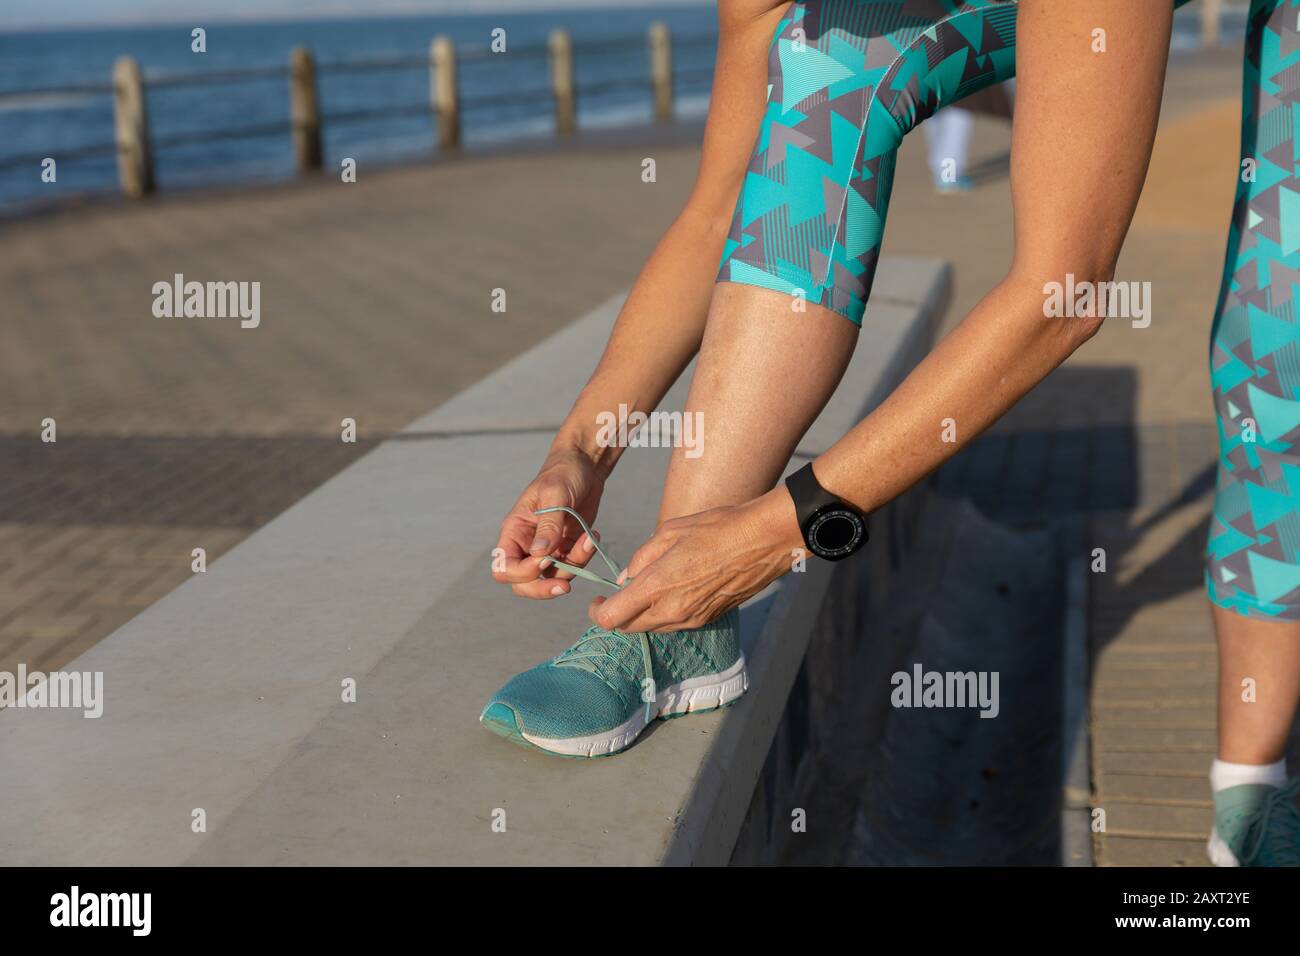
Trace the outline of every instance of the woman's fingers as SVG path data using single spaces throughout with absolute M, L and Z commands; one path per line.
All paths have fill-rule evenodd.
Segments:
M 515 594 L 534 599 L 550 599 L 568 593 L 571 587 L 570 582 L 574 576 L 555 567 L 550 556 L 521 555 L 513 558 L 507 557 L 503 560 L 501 570 L 494 570 L 493 577 L 498 582 L 511 584 Z
M 597 551 L 575 515 L 579 513 L 591 521 L 598 505 L 603 484 L 590 459 L 575 450 L 553 452 L 503 521 L 498 542 L 492 553 L 492 573 L 496 581 L 511 585 L 516 594 L 535 599 L 549 599 L 569 592 L 574 573 L 560 570 L 557 561 L 581 569 Z
M 537 516 L 536 530 L 533 539 L 527 549 L 531 555 L 540 556 L 555 553 L 566 538 L 565 527 L 573 519 L 563 511 L 551 511 Z M 561 487 L 549 486 L 540 488 L 538 492 L 536 510 L 559 507 L 575 508 L 571 493 Z
M 675 540 L 675 536 L 671 533 L 664 533 L 662 527 L 636 551 L 626 566 L 623 573 L 618 580 L 621 583 L 630 578 L 636 578 L 644 572 L 653 562 L 657 560 L 671 547 Z
M 509 515 L 503 523 L 497 543 L 491 553 L 492 560 L 491 564 L 493 579 L 501 583 L 512 583 L 530 580 L 536 577 L 538 573 L 536 560 L 529 556 L 524 545 L 532 536 L 532 529 L 519 515 Z
M 658 585 L 654 575 L 647 569 L 671 550 L 681 534 L 689 528 L 689 522 L 678 519 L 659 526 L 651 537 L 636 551 L 617 581 L 625 586 L 613 596 L 596 598 L 589 607 L 589 618 L 601 627 L 624 630 L 651 630 L 662 629 L 676 623 L 668 606 L 673 603 Z
M 513 584 L 512 590 L 518 595 L 535 599 L 549 599 L 569 593 L 575 575 L 556 566 L 551 555 L 538 556 L 521 553 L 514 558 L 505 558 L 503 572 L 493 574 L 498 582 Z M 563 541 L 553 556 L 575 567 L 585 567 L 596 552 L 594 546 L 584 533 L 577 541 Z
M 685 607 L 671 600 L 662 591 L 650 590 L 629 592 L 631 588 L 625 588 L 612 597 L 598 597 L 589 605 L 589 618 L 600 626 L 625 632 L 650 632 L 682 630 L 704 625 L 710 618 L 703 616 L 688 616 Z
M 562 580 L 558 578 L 539 578 L 520 584 L 513 584 L 511 589 L 515 595 L 536 600 L 549 600 L 569 593 L 572 586 L 569 580 Z
M 596 597 L 589 606 L 589 618 L 600 627 L 611 630 L 615 629 L 628 631 L 640 629 L 629 626 L 631 622 L 639 618 L 652 604 L 647 588 L 638 588 L 635 583 L 608 597 Z
M 521 515 L 511 515 L 503 525 L 498 543 L 492 554 L 493 577 L 496 582 L 510 584 L 517 595 L 534 599 L 549 599 L 569 593 L 574 575 L 555 566 L 554 557 L 576 566 L 584 566 L 595 552 L 584 533 L 576 540 L 561 538 L 551 553 L 529 554 L 524 547 L 536 537 L 534 526 Z
M 532 581 L 549 570 L 551 574 L 555 573 L 552 560 L 546 553 L 533 555 L 528 553 L 527 546 L 535 537 L 535 524 L 531 515 L 511 514 L 503 523 L 498 542 L 492 553 L 492 565 L 493 579 L 501 583 L 519 584 Z
M 589 563 L 596 553 L 595 547 L 588 535 L 584 532 L 577 540 L 570 545 L 566 541 L 566 546 L 558 552 L 564 562 L 577 567 L 584 567 Z M 570 573 L 557 569 L 556 575 L 566 580 L 571 580 L 574 576 Z M 595 540 L 599 540 L 598 533 Z

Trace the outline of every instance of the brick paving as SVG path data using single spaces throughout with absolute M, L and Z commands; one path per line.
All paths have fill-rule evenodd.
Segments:
M 50 669 L 67 662 L 186 579 L 195 546 L 214 558 L 391 433 L 630 284 L 691 186 L 698 158 L 697 133 L 635 134 L 620 148 L 598 138 L 576 151 L 552 149 L 360 174 L 355 185 L 321 179 L 278 187 L 167 195 L 138 204 L 109 203 L 0 225 L 0 285 L 6 304 L 0 320 L 0 668 Z M 261 282 L 261 325 L 243 330 L 236 319 L 154 318 L 152 286 L 180 272 L 189 279 Z M 342 419 L 356 419 L 359 442 L 340 441 Z M 58 442 L 40 442 L 41 422 L 56 419 Z M 642 183 L 642 159 L 656 158 L 657 182 Z M 490 309 L 496 288 L 506 290 L 506 313 Z

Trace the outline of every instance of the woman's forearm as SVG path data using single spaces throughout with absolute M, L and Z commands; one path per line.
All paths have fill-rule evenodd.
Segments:
M 1097 331 L 1099 319 L 1049 318 L 1044 315 L 1043 277 L 1010 276 L 984 297 L 953 331 L 941 341 L 882 404 L 813 463 L 822 486 L 870 513 L 916 484 L 987 428 Z
M 992 423 L 1096 331 L 1098 320 L 1045 318 L 1043 283 L 1065 281 L 1067 272 L 1091 282 L 1110 280 L 1143 187 L 1157 123 L 1172 24 L 1172 4 L 1098 0 L 1085 4 L 1022 0 L 1017 13 L 1017 99 L 1013 133 L 1011 181 L 1016 215 L 1016 267 L 905 380 L 886 401 L 815 463 L 815 471 L 826 488 L 867 510 L 875 509 L 921 480 Z M 942 430 L 945 418 L 955 422 L 955 442 Z M 1110 41 L 1103 54 L 1094 43 L 1100 34 Z
M 651 412 L 697 352 L 701 342 L 723 248 L 761 117 L 766 107 L 767 58 L 773 31 L 785 8 L 784 0 L 725 0 L 719 4 L 719 40 L 715 78 L 697 178 L 685 208 L 660 241 L 629 294 L 598 367 L 579 396 L 555 440 L 556 450 L 577 450 L 590 457 L 602 474 L 608 476 L 624 449 L 600 442 L 599 413 L 617 413 L 621 404 L 631 411 Z
M 619 413 L 620 405 L 631 411 L 652 412 L 698 350 L 701 341 L 725 235 L 726 223 L 688 207 L 666 232 L 635 283 L 621 311 L 599 363 L 558 432 L 553 447 L 578 450 L 592 458 L 601 474 L 607 476 L 625 449 L 601 439 L 600 413 Z

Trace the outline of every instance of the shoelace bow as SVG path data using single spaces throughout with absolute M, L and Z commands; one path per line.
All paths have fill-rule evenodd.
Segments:
M 1266 797 L 1262 806 L 1251 815 L 1254 819 L 1248 820 L 1247 829 L 1250 839 L 1241 861 L 1244 865 L 1254 861 L 1263 849 L 1269 828 L 1274 821 L 1275 813 L 1282 814 L 1289 812 L 1293 819 L 1286 821 L 1295 828 L 1298 840 L 1300 840 L 1300 811 L 1296 807 L 1294 801 L 1300 794 L 1300 776 Z M 1300 842 L 1292 849 L 1295 856 L 1300 858 Z
M 653 682 L 653 668 L 650 640 L 645 632 L 638 632 L 639 643 L 630 634 L 594 626 L 587 630 L 580 640 L 554 660 L 556 664 L 570 661 L 608 658 L 620 667 L 612 643 L 604 641 L 606 637 L 615 639 L 618 645 L 634 650 L 639 648 L 646 678 Z M 604 550 L 583 517 L 569 507 L 557 506 L 534 511 L 535 515 L 557 512 L 564 512 L 576 519 L 600 556 L 613 574 L 613 579 L 608 579 L 586 568 L 575 566 L 551 556 L 551 562 L 558 568 L 583 579 L 619 590 L 629 581 L 630 576 L 621 585 L 617 580 L 624 571 Z M 646 720 L 650 720 L 650 705 L 653 699 L 646 699 L 643 686 Z M 595 644 L 600 650 L 579 651 L 583 646 Z

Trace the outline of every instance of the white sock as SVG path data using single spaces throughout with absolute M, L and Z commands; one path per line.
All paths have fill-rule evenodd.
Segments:
M 1232 763 L 1215 759 L 1210 770 L 1210 781 L 1212 792 L 1216 793 L 1227 788 L 1247 784 L 1264 784 L 1279 787 L 1287 782 L 1286 758 L 1275 763 L 1262 765 Z

